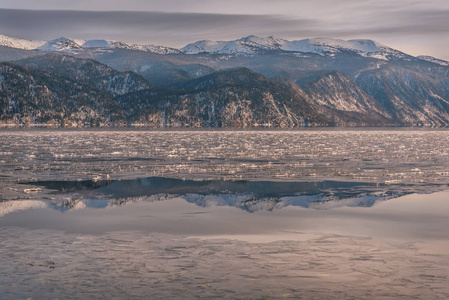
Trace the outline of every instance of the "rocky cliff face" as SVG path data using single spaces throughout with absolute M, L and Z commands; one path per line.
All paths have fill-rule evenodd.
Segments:
M 144 78 L 132 72 L 119 72 L 112 68 L 90 59 L 83 59 L 57 54 L 46 54 L 46 55 L 15 61 L 14 63 L 35 71 L 46 73 L 69 79 L 75 82 L 90 86 L 102 91 L 107 92 L 115 96 L 150 88 L 151 86 Z
M 3 123 L 18 126 L 29 126 L 35 124 L 63 127 L 82 126 L 126 126 L 132 124 L 141 126 L 160 127 L 231 127 L 238 128 L 261 127 L 280 127 L 323 126 L 327 123 L 303 97 L 290 88 L 244 68 L 219 72 L 190 81 L 179 86 L 177 90 L 152 88 L 150 84 L 137 74 L 130 72 L 118 72 L 95 61 L 58 55 L 48 55 L 19 61 L 21 66 L 5 63 L 0 70 L 1 86 L 1 119 Z
M 262 127 L 281 127 L 279 128 L 310 126 L 325 126 L 327 123 L 303 97 L 292 89 L 279 83 L 267 79 L 261 75 L 244 68 L 219 72 L 196 79 L 182 85 L 182 90 L 175 92 L 168 90 L 149 90 L 141 92 L 128 94 L 117 98 L 117 102 L 127 111 L 131 113 L 132 119 L 143 124 L 149 124 L 154 127 L 226 127 L 239 128 Z
M 376 99 L 390 114 L 397 121 L 405 125 L 428 126 L 434 127 L 447 126 L 449 118 L 449 105 L 448 96 L 449 78 L 442 76 L 437 77 L 424 74 L 398 67 L 386 66 L 377 69 L 363 72 L 356 78 L 355 82 L 372 97 Z
M 395 121 L 388 111 L 375 99 L 369 95 L 346 76 L 336 71 L 334 71 L 320 77 L 314 82 L 305 87 L 305 91 L 309 103 L 322 115 L 331 120 L 337 126 L 374 126 L 381 124 L 388 126 L 394 125 Z
M 70 126 L 108 126 L 121 124 L 125 120 L 123 112 L 119 106 L 112 100 L 111 96 L 81 83 L 47 73 L 34 72 L 19 66 L 3 62 L 0 66 L 0 123 L 15 126 L 29 126 L 36 124 L 59 127 Z

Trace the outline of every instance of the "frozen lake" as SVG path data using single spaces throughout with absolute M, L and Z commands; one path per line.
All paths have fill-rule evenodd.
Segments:
M 355 180 L 390 183 L 449 182 L 449 131 L 374 130 L 370 131 L 353 130 L 255 131 L 114 131 L 110 130 L 72 131 L 0 131 L 2 175 L 21 180 L 40 180 L 44 178 L 54 180 L 105 179 L 108 175 L 114 178 L 138 178 L 156 176 L 193 179 L 218 179 L 277 180 L 290 181 Z
M 0 138 L 0 299 L 30 298 L 101 299 L 107 298 L 134 299 L 146 298 L 159 299 L 223 298 L 230 299 L 302 298 L 311 299 L 449 299 L 449 253 L 449 130 L 340 130 L 250 131 L 12 130 L 2 130 Z

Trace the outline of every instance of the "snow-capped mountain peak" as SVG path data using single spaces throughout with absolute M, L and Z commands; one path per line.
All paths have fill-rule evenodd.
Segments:
M 188 54 L 208 53 L 225 54 L 234 54 L 239 53 L 252 54 L 269 51 L 297 52 L 301 53 L 332 54 L 346 52 L 350 51 L 359 55 L 383 59 L 398 58 L 406 57 L 407 55 L 399 51 L 393 49 L 371 40 L 355 39 L 357 40 L 345 40 L 329 38 L 316 38 L 292 41 L 276 38 L 272 36 L 264 38 L 251 35 L 247 37 L 231 41 L 215 41 L 205 40 L 190 44 L 181 49 Z
M 348 42 L 357 47 L 359 47 L 358 50 L 366 52 L 374 52 L 381 51 L 384 49 L 389 48 L 384 45 L 378 42 L 372 40 L 366 39 L 355 39 L 353 40 L 349 40 Z
M 10 37 L 2 34 L 0 34 L 0 46 L 2 46 L 20 49 L 28 50 L 32 50 L 36 48 L 41 46 L 47 42 L 43 41 L 36 41 L 28 40 L 17 38 Z
M 181 50 L 188 54 L 195 54 L 203 52 L 209 52 L 214 53 L 219 51 L 223 49 L 226 44 L 229 44 L 229 42 L 219 41 L 203 40 L 201 40 L 194 43 L 189 44 L 182 48 Z
M 430 62 L 441 65 L 442 66 L 449 66 L 449 61 L 442 60 L 431 56 L 427 56 L 421 55 L 423 56 L 418 56 L 416 57 L 422 60 Z
M 363 39 L 351 40 L 345 41 L 345 40 L 329 38 L 315 38 L 306 40 L 312 45 L 321 46 L 325 47 L 329 52 L 332 48 L 337 49 L 343 49 L 353 51 L 358 51 L 368 53 L 381 51 L 387 47 L 377 42 L 370 40 Z
M 248 54 L 252 54 L 263 51 L 278 50 L 280 45 L 277 39 L 271 36 L 266 38 L 259 37 L 252 35 L 232 41 L 219 41 L 203 40 L 190 44 L 189 44 L 181 49 L 183 51 L 187 54 L 210 53 L 229 54 L 244 53 Z
M 263 37 L 259 37 L 252 35 L 245 37 L 238 40 L 239 41 L 247 43 L 250 43 L 262 46 L 271 46 L 278 45 L 278 43 L 276 39 L 272 36 L 264 38 Z
M 47 42 L 41 41 L 32 41 L 15 38 L 0 34 L 0 46 L 29 50 L 34 50 L 54 52 L 79 53 L 86 50 L 97 51 L 94 49 L 99 49 L 99 51 L 110 49 L 121 49 L 141 51 L 162 54 L 197 54 L 202 53 L 231 55 L 240 54 L 244 54 L 251 55 L 259 53 L 273 52 L 294 53 L 309 53 L 332 56 L 343 53 L 350 53 L 366 57 L 370 57 L 385 60 L 408 59 L 413 59 L 413 57 L 402 52 L 391 48 L 372 40 L 366 39 L 361 39 L 345 40 L 323 37 L 299 40 L 292 40 L 292 41 L 271 36 L 267 37 L 260 37 L 252 35 L 238 39 L 229 41 L 223 41 L 201 40 L 187 45 L 181 49 L 152 45 L 153 44 L 143 45 L 119 41 L 100 39 L 84 40 L 61 37 Z M 420 56 L 419 59 L 439 64 L 443 66 L 449 66 L 449 62 L 428 56 Z
M 404 58 L 408 55 L 397 50 L 393 49 L 373 40 L 365 39 L 344 40 L 329 38 L 314 38 L 310 39 L 288 42 L 290 41 L 285 41 L 283 50 L 310 53 L 333 53 L 352 52 L 365 57 L 372 57 L 385 60 L 396 58 Z
M 182 53 L 182 51 L 174 48 L 152 45 L 142 45 L 118 41 L 98 39 L 90 40 L 85 40 L 62 37 L 47 42 L 43 41 L 32 41 L 14 38 L 1 34 L 0 35 L 0 46 L 4 46 L 13 48 L 29 50 L 35 50 L 51 52 L 56 52 L 77 53 L 85 49 L 93 49 L 97 48 L 102 49 L 123 49 L 136 50 L 161 54 L 171 54 Z
M 88 40 L 83 43 L 82 48 L 102 48 L 121 49 L 136 50 L 140 51 L 151 52 L 161 54 L 168 54 L 181 53 L 181 51 L 177 49 L 162 46 L 150 45 L 144 45 L 122 42 L 123 41 L 105 40 Z
M 74 52 L 78 50 L 82 49 L 82 45 L 86 42 L 83 40 L 78 40 L 61 37 L 59 38 L 55 39 L 48 42 L 41 46 L 36 48 L 37 50 L 46 51 L 70 52 Z

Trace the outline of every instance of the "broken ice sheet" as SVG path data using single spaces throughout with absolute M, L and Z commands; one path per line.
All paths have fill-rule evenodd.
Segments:
M 137 299 L 151 295 L 153 299 L 180 298 L 315 298 L 449 299 L 447 280 L 449 276 L 448 195 L 446 190 L 449 176 L 449 131 L 367 130 L 228 131 L 122 131 L 118 130 L 58 131 L 0 130 L 0 196 L 2 207 L 0 222 L 0 298 L 95 298 L 101 297 Z M 323 186 L 327 182 L 348 183 L 342 186 Z M 49 185 L 60 182 L 62 188 Z

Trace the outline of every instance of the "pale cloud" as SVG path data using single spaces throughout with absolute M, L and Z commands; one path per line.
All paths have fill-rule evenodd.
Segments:
M 296 28 L 297 33 L 306 35 L 314 33 L 314 28 L 319 28 L 320 24 L 312 20 L 287 18 L 282 16 L 264 15 L 237 15 L 186 13 L 140 12 L 53 11 L 14 10 L 0 9 L 0 27 L 4 34 L 30 39 L 41 39 L 45 40 L 52 39 L 62 36 L 85 39 L 105 38 L 110 39 L 118 39 L 132 42 L 162 44 L 175 47 L 183 46 L 187 43 L 206 38 L 230 39 L 252 34 L 265 35 L 280 35 L 287 30 Z

